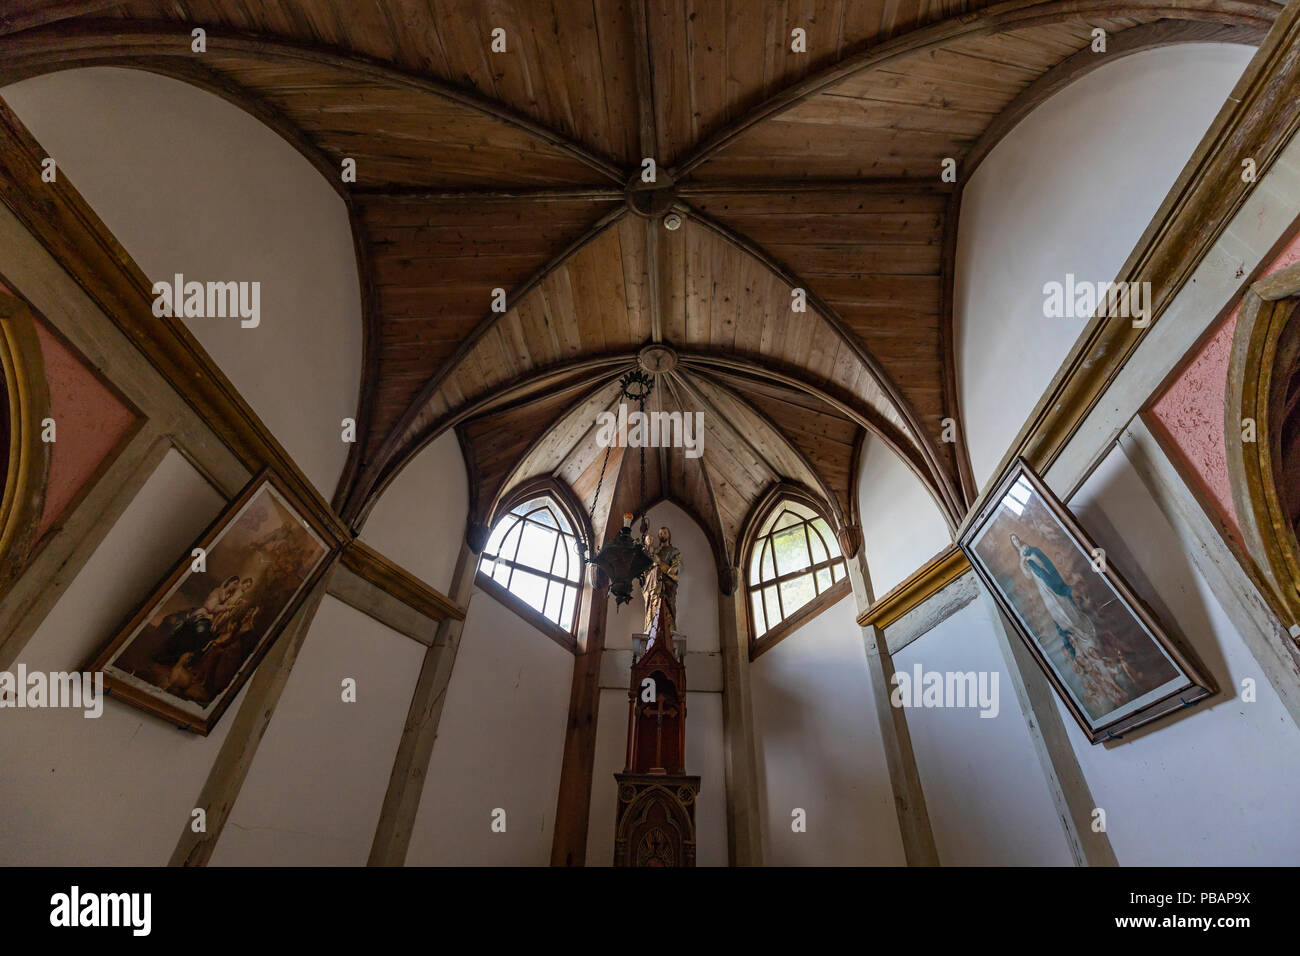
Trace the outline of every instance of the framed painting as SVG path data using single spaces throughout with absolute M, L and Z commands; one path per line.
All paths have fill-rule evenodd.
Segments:
M 961 548 L 1092 743 L 1118 738 L 1121 734 L 1217 693 L 1217 688 L 1161 626 L 1154 615 L 1109 564 L 1066 509 L 1023 460 L 1017 460 L 960 540 Z
M 328 563 L 332 549 L 327 532 L 296 507 L 286 486 L 268 471 L 255 478 L 205 532 L 87 668 L 104 673 L 106 688 L 115 696 L 200 734 L 209 734 Z

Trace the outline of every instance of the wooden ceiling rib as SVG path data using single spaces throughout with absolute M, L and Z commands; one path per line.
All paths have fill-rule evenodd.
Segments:
M 450 359 L 491 312 L 494 288 L 514 292 L 547 266 L 556 247 L 568 245 L 594 228 L 591 202 L 546 203 L 543 217 L 536 203 L 412 202 L 372 199 L 359 204 L 371 249 L 371 266 L 380 313 L 384 318 L 377 343 L 376 410 L 365 459 L 371 456 L 438 366 Z M 477 393 L 481 381 L 501 382 L 496 367 L 516 375 L 533 367 L 512 360 L 511 337 L 492 343 L 500 358 L 489 370 L 473 353 L 443 385 L 449 400 L 458 403 Z M 544 312 L 528 341 L 539 343 L 554 341 L 550 333 L 565 324 L 548 325 Z
M 1010 33 L 964 38 L 946 47 L 918 51 L 853 75 L 741 134 L 692 171 L 696 179 L 733 179 L 794 175 L 826 179 L 860 177 L 910 177 L 938 181 L 942 158 L 960 156 L 1001 110 L 1042 73 L 1089 45 L 1094 26 L 1116 34 L 1139 22 L 1125 17 L 1043 25 Z
M 956 417 L 950 320 L 951 252 L 960 185 L 940 182 L 940 161 L 956 158 L 961 181 L 1028 109 L 1101 61 L 1088 53 L 1093 28 L 1104 28 L 1116 56 L 1173 42 L 1258 41 L 1279 10 L 1270 0 L 951 0 L 902 4 L 892 0 L 491 0 L 367 0 L 134 0 L 118 4 L 69 1 L 0 16 L 0 83 L 76 66 L 118 65 L 159 71 L 224 96 L 275 129 L 308 158 L 347 203 L 359 250 L 367 324 L 361 436 L 336 499 L 354 528 L 402 466 L 441 431 L 456 426 L 470 466 L 479 518 L 517 482 L 547 474 L 568 482 L 590 508 L 604 462 L 591 421 L 614 401 L 613 383 L 647 343 L 668 343 L 682 358 L 676 370 L 657 379 L 655 409 L 706 412 L 704 457 L 688 459 L 680 449 L 647 449 L 645 484 L 650 500 L 674 500 L 701 521 L 721 566 L 734 561 L 741 522 L 775 482 L 794 482 L 822 496 L 837 524 L 856 523 L 855 461 L 866 430 L 877 434 L 919 475 L 952 524 L 965 510 L 962 448 L 941 440 L 944 418 Z M 623 193 L 652 154 L 683 226 L 670 232 Z M 599 510 L 617 514 L 638 505 L 642 456 L 614 450 Z M 190 29 L 207 30 L 208 52 L 191 54 Z M 357 160 L 357 183 L 339 182 L 342 159 Z M 806 53 L 790 49 L 795 28 L 806 31 Z M 505 312 L 491 310 L 494 289 L 508 292 Z M 808 293 L 805 312 L 790 308 L 795 288 Z M 497 28 L 505 30 L 506 52 L 489 48 Z
M 424 74 L 498 102 L 593 148 L 594 152 L 624 166 L 636 157 L 636 112 L 632 26 L 626 3 L 616 0 L 574 3 L 539 3 L 532 0 L 431 0 L 427 3 L 400 3 L 305 0 L 279 0 L 273 3 L 240 3 L 221 0 L 161 0 L 123 4 L 120 15 L 134 19 L 173 19 L 213 28 L 288 38 L 304 44 L 342 50 L 392 64 L 404 70 Z M 506 53 L 492 53 L 489 46 L 493 29 L 506 30 Z

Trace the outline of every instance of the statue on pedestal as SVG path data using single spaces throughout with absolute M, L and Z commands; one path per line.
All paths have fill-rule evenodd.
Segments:
M 671 634 L 675 628 L 677 591 L 682 564 L 681 552 L 672 546 L 670 530 L 665 526 L 659 528 L 656 537 L 647 533 L 644 544 L 654 563 L 646 575 L 642 589 L 645 603 L 644 629 L 652 644 L 661 633 L 671 641 Z
M 618 787 L 614 865 L 657 867 L 695 866 L 695 800 L 700 778 L 685 773 L 685 739 L 686 693 L 685 668 L 674 647 L 677 591 L 682 564 L 681 554 L 672 544 L 668 527 L 660 527 L 656 535 L 645 534 L 644 545 L 653 562 L 642 583 L 646 640 L 644 653 L 634 661 L 630 672 L 627 763 L 623 772 L 615 774 Z

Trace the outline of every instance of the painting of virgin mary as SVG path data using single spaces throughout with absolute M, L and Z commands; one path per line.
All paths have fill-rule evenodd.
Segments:
M 1195 675 L 1189 661 L 1161 635 L 1154 619 L 1104 561 L 1094 561 L 1094 549 L 1065 510 L 1020 462 L 963 538 L 962 546 L 974 567 L 1036 656 L 1093 742 L 1165 712 L 1207 696 L 1208 682 Z

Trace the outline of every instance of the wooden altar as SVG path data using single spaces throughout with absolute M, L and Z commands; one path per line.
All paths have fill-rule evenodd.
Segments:
M 618 786 L 614 865 L 662 867 L 694 866 L 696 857 L 695 806 L 701 778 L 685 774 L 685 731 L 686 701 L 685 668 L 676 651 L 671 630 L 656 620 L 646 638 L 645 652 L 632 664 L 630 679 L 626 769 L 614 775 Z

